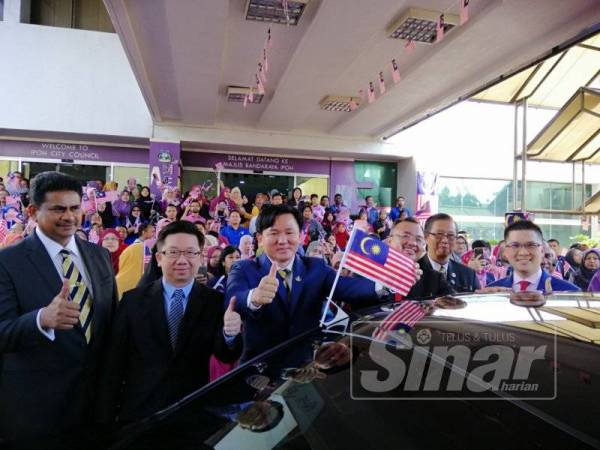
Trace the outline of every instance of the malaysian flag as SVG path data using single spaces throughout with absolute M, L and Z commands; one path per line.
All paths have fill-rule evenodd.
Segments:
M 388 315 L 380 324 L 373 333 L 372 337 L 378 340 L 386 340 L 388 333 L 401 329 L 408 331 L 426 314 L 419 304 L 408 301 L 404 301 L 401 305 Z
M 0 243 L 2 243 L 8 234 L 9 232 L 6 221 L 2 219 L 0 219 Z
M 367 278 L 380 283 L 403 296 L 407 294 L 416 281 L 416 269 L 413 261 L 390 247 L 385 243 L 373 237 L 361 230 L 354 228 L 350 244 L 347 249 L 345 257 L 342 262 L 343 266 Z

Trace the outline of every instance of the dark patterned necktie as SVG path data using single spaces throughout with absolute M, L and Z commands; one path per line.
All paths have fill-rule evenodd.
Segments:
M 283 281 L 284 286 L 286 289 L 286 293 L 287 291 L 288 299 L 291 292 L 291 284 L 288 279 L 291 272 L 289 269 L 282 269 L 278 270 L 278 272 Z
M 70 291 L 69 293 L 71 301 L 79 305 L 80 309 L 79 324 L 85 336 L 87 344 L 91 341 L 93 312 L 93 302 L 91 294 L 88 288 L 83 280 L 82 276 L 77 267 L 74 263 L 68 250 L 63 249 L 59 252 L 62 258 L 62 269 L 64 278 L 69 281 Z
M 181 324 L 184 314 L 183 302 L 185 298 L 184 290 L 180 289 L 176 289 L 173 294 L 168 316 L 168 325 L 171 345 L 174 350 L 177 344 L 178 336 Z

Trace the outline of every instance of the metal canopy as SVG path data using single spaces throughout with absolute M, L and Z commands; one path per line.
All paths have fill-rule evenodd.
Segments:
M 549 122 L 527 146 L 527 158 L 533 160 L 564 162 L 585 161 L 589 163 L 600 163 L 600 90 L 588 88 L 579 88 L 576 92 L 553 119 Z
M 600 33 L 571 47 L 539 63 L 520 72 L 472 97 L 472 100 L 499 103 L 513 104 L 526 99 L 529 106 L 560 109 L 581 86 L 594 87 L 600 87 Z

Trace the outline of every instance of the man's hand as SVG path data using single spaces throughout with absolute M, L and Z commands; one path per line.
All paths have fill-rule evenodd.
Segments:
M 416 262 L 415 261 L 416 277 L 415 282 L 419 281 L 421 278 L 423 274 L 423 270 L 421 269 L 419 264 Z
M 80 306 L 69 300 L 69 296 L 70 288 L 68 280 L 63 280 L 63 285 L 58 295 L 54 297 L 51 303 L 47 306 L 41 309 L 40 318 L 40 326 L 44 329 L 70 330 L 79 322 Z
M 206 285 L 208 281 L 208 275 L 203 273 L 199 273 L 195 275 L 195 280 L 199 283 L 203 285 Z
M 257 307 L 267 304 L 270 304 L 275 296 L 279 285 L 279 281 L 276 277 L 277 271 L 275 264 L 272 264 L 269 274 L 262 278 L 257 288 L 253 289 L 251 300 L 252 304 Z
M 231 337 L 237 336 L 240 332 L 242 323 L 241 317 L 235 310 L 236 302 L 236 298 L 232 297 L 224 315 L 224 322 L 223 329 L 226 336 Z

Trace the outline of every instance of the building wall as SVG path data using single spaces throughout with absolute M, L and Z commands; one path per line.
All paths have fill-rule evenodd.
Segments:
M 0 128 L 22 130 L 44 130 L 69 133 L 84 133 L 117 136 L 150 137 L 152 133 L 152 121 L 117 34 L 42 26 L 19 23 L 0 22 L 0 54 L 4 63 L 0 75 L 0 105 Z

